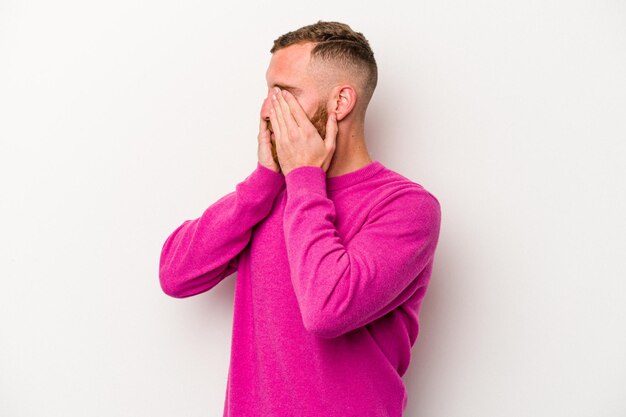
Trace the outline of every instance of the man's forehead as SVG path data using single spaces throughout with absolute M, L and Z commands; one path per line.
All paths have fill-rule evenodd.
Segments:
M 311 43 L 296 44 L 280 49 L 273 53 L 266 74 L 266 79 L 270 87 L 276 85 L 291 86 L 295 84 L 300 83 L 306 78 L 308 74 L 307 67 L 310 60 L 310 52 L 314 45 Z

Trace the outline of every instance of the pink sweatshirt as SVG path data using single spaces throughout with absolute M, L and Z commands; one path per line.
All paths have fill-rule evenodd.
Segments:
M 400 417 L 407 405 L 407 393 L 403 380 L 419 330 L 418 315 L 430 279 L 440 228 L 440 206 L 438 200 L 420 185 L 387 168 L 376 160 L 358 170 L 328 179 L 322 168 L 309 166 L 296 168 L 285 176 L 257 163 L 256 169 L 232 191 L 207 208 L 199 218 L 183 222 L 164 242 L 160 259 L 160 285 L 167 295 L 182 298 L 205 292 L 236 271 L 231 355 L 223 415 L 233 417 Z

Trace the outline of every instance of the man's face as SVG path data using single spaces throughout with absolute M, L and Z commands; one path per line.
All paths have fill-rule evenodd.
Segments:
M 297 100 L 324 140 L 328 116 L 325 98 L 321 97 L 317 86 L 307 68 L 310 57 L 310 52 L 315 44 L 309 43 L 292 45 L 276 51 L 272 56 L 266 75 L 268 90 L 268 95 L 263 104 L 261 115 L 267 122 L 268 128 L 273 131 L 268 114 L 272 108 L 271 100 L 272 90 L 275 86 L 289 91 Z M 274 141 L 274 135 L 271 140 Z

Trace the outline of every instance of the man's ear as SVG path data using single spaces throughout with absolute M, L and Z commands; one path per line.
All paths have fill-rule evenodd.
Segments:
M 350 114 L 350 112 L 356 107 L 357 95 L 355 89 L 350 85 L 342 85 L 334 88 L 331 98 L 329 113 L 336 112 L 337 120 L 340 121 Z

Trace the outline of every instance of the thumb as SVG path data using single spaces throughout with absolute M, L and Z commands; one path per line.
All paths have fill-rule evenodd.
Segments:
M 336 138 L 338 131 L 338 126 L 335 112 L 329 116 L 327 123 L 326 130 L 326 136 L 324 142 L 324 146 L 326 150 L 326 156 L 322 167 L 325 172 L 327 172 L 329 168 L 331 162 L 333 158 L 336 147 Z
M 336 115 L 336 113 L 332 113 L 328 118 L 327 122 L 326 131 L 326 136 L 324 142 L 325 147 L 328 153 L 334 152 L 336 144 L 336 138 L 338 131 L 338 125 Z

